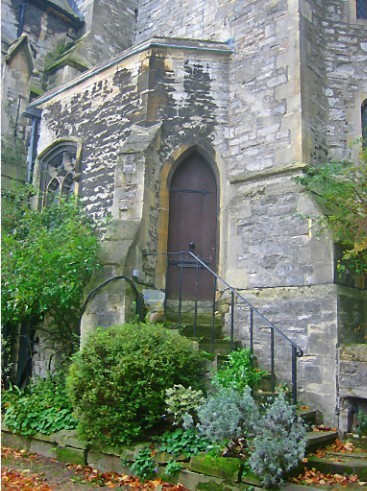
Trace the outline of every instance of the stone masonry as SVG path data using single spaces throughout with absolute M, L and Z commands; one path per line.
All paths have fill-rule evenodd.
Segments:
M 366 290 L 336 284 L 333 237 L 315 234 L 314 221 L 306 216 L 320 214 L 315 203 L 294 180 L 308 164 L 321 162 L 328 158 L 356 158 L 359 146 L 351 148 L 350 143 L 362 134 L 360 114 L 362 104 L 367 98 L 367 20 L 356 19 L 355 2 L 330 0 L 220 0 L 216 2 L 165 0 L 143 0 L 124 9 L 121 2 L 114 0 L 112 22 L 124 26 L 130 18 L 130 29 L 110 60 L 96 55 L 98 48 L 82 51 L 97 65 L 47 92 L 30 104 L 30 108 L 42 110 L 34 177 L 35 185 L 39 182 L 43 156 L 61 140 L 77 138 L 82 150 L 79 192 L 89 213 L 99 221 L 110 215 L 113 219 L 102 225 L 105 235 L 102 257 L 103 267 L 91 284 L 90 288 L 113 276 L 124 275 L 131 277 L 133 270 L 139 270 L 141 281 L 161 290 L 165 289 L 166 270 L 164 261 L 154 254 L 167 252 L 170 178 L 178 164 L 194 150 L 203 156 L 216 177 L 218 192 L 218 273 L 232 285 L 303 349 L 305 355 L 298 360 L 299 398 L 320 410 L 328 424 L 338 424 L 344 401 L 350 398 L 366 398 L 366 377 L 358 379 L 366 370 Z M 82 339 L 95 326 L 122 322 L 129 307 L 124 288 L 116 285 L 107 289 L 88 306 L 82 325 Z M 79 2 L 94 39 L 107 51 L 107 42 L 98 20 L 83 2 Z M 278 378 L 288 381 L 290 355 L 279 341 L 276 346 Z M 268 342 L 268 331 L 259 323 L 254 337 L 260 355 Z M 236 337 L 245 343 L 248 339 L 246 321 L 235 325 Z M 248 312 L 236 304 L 236 308 L 245 321 Z M 229 307 L 224 305 L 225 321 L 228 329 Z M 351 340 L 352 332 L 360 333 Z

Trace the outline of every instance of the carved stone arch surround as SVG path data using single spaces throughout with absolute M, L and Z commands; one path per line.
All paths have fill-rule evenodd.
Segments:
M 211 146 L 204 147 L 196 144 L 190 145 L 182 145 L 176 148 L 167 160 L 163 163 L 160 178 L 159 206 L 158 227 L 158 242 L 157 251 L 158 257 L 163 257 L 165 260 L 158 260 L 156 270 L 155 283 L 158 288 L 165 288 L 166 263 L 165 256 L 167 252 L 168 229 L 169 223 L 169 190 L 172 177 L 179 165 L 190 155 L 195 152 L 199 153 L 205 160 L 211 168 L 214 174 L 217 185 L 217 193 L 218 212 L 220 207 L 220 179 L 219 170 L 216 163 L 215 153 Z M 218 229 L 220 228 L 218 222 Z

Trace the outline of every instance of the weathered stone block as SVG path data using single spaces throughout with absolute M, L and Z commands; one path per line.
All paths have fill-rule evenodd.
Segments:
M 35 453 L 36 453 L 52 458 L 56 458 L 56 448 L 55 443 L 32 439 L 29 447 L 29 451 Z
M 87 455 L 87 464 L 104 472 L 115 472 L 122 473 L 122 466 L 120 457 L 115 455 L 110 455 L 99 452 L 93 451 L 89 451 Z
M 2 445 L 4 446 L 8 446 L 17 450 L 27 450 L 28 452 L 31 442 L 31 440 L 23 436 L 19 435 L 6 431 L 2 430 L 1 434 L 2 436 Z
M 177 481 L 179 482 L 191 491 L 242 491 L 244 485 L 239 483 L 238 484 L 226 482 L 221 479 L 210 476 L 205 475 L 196 473 L 189 470 L 182 470 L 178 476 Z
M 87 465 L 86 451 L 84 449 L 64 446 L 59 445 L 56 449 L 56 458 L 60 461 L 68 463 L 74 464 Z
M 60 445 L 73 447 L 82 449 L 86 449 L 87 447 L 87 443 L 82 441 L 77 437 L 77 433 L 76 430 L 63 430 L 55 434 L 55 442 Z
M 141 442 L 141 443 L 134 445 L 120 447 L 119 452 L 120 457 L 121 455 L 121 459 L 129 461 L 134 461 L 139 451 L 149 446 L 149 442 Z
M 240 479 L 243 467 L 242 463 L 239 459 L 233 458 L 213 457 L 207 455 L 203 456 L 195 456 L 191 458 L 190 465 L 190 469 L 193 471 L 234 482 L 238 482 Z

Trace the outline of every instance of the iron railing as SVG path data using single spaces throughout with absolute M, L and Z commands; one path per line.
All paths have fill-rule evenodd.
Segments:
M 178 324 L 180 324 L 183 313 L 184 315 L 182 292 L 184 277 L 184 272 L 190 262 L 191 269 L 194 266 L 196 270 L 193 313 L 193 321 L 194 337 L 196 336 L 198 320 L 198 308 L 201 302 L 198 298 L 199 284 L 199 271 L 204 269 L 209 272 L 213 280 L 213 299 L 211 307 L 212 312 L 211 321 L 211 349 L 214 353 L 215 335 L 215 315 L 217 308 L 216 295 L 219 290 L 218 286 L 223 285 L 230 294 L 230 347 L 233 351 L 235 341 L 234 337 L 235 325 L 235 306 L 244 305 L 249 311 L 249 346 L 250 350 L 254 355 L 254 349 L 255 319 L 259 318 L 266 327 L 270 329 L 270 362 L 271 384 L 272 393 L 274 392 L 276 383 L 275 376 L 275 335 L 279 336 L 283 341 L 291 350 L 291 373 L 292 395 L 292 401 L 295 405 L 297 401 L 297 358 L 303 356 L 303 350 L 293 341 L 269 320 L 242 295 L 225 280 L 217 274 L 200 258 L 190 251 L 182 251 L 173 253 L 167 253 L 167 262 L 173 264 L 179 268 L 178 281 L 179 281 L 178 292 L 178 309 L 176 313 L 178 317 Z M 176 256 L 179 258 L 171 261 Z M 167 304 L 165 308 L 167 311 Z

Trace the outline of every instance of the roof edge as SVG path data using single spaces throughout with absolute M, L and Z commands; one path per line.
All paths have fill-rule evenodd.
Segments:
M 50 90 L 30 104 L 29 107 L 36 107 L 47 102 L 56 96 L 90 78 L 110 68 L 124 60 L 135 55 L 153 48 L 178 49 L 196 51 L 211 52 L 220 54 L 229 55 L 233 52 L 227 43 L 212 41 L 187 39 L 185 38 L 168 38 L 154 37 L 126 50 L 118 56 L 100 65 L 98 65 L 83 73 L 76 78 L 55 89 Z

